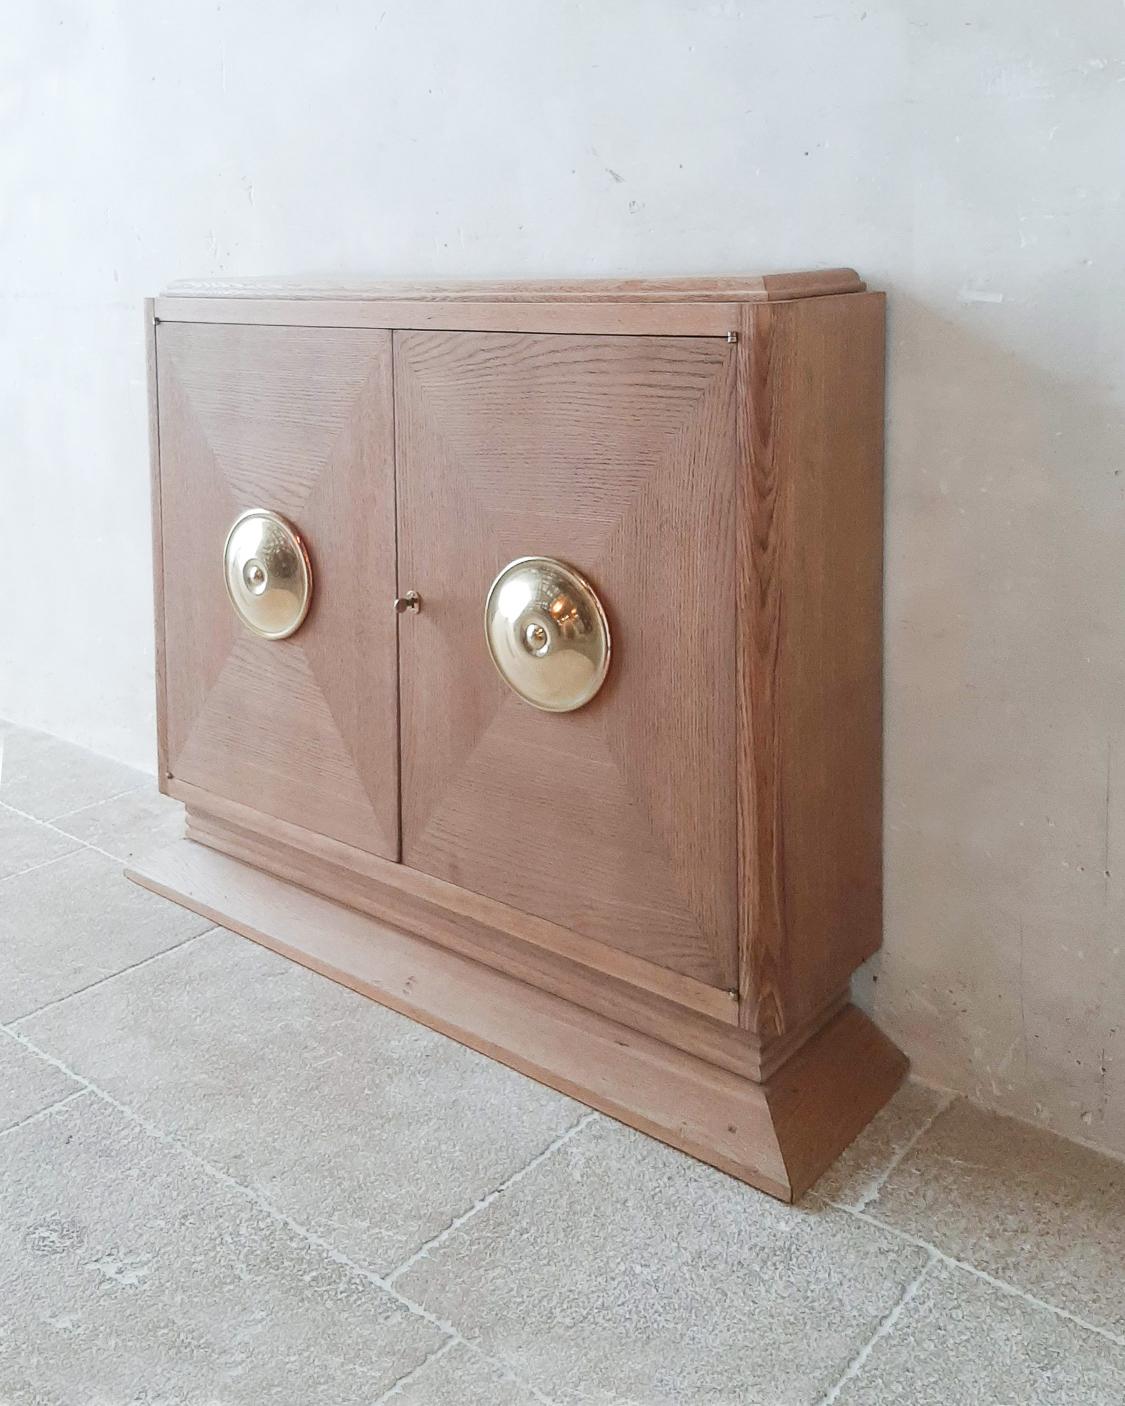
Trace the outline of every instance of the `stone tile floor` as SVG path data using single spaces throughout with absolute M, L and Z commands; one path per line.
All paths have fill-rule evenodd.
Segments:
M 1125 1402 L 1125 1164 L 912 1083 L 798 1208 L 788 1208 L 128 884 L 121 862 L 180 833 L 181 816 L 145 776 L 41 734 L 0 727 L 0 1406 L 528 1406 L 860 1406 L 1028 1406 Z

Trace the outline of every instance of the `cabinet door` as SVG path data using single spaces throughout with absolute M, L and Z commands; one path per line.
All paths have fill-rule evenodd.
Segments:
M 366 330 L 163 323 L 156 329 L 165 628 L 167 763 L 173 777 L 384 857 L 398 858 L 397 684 L 394 535 L 395 525 L 390 333 Z M 234 614 L 224 581 L 224 547 L 228 530 L 243 510 L 269 508 L 298 531 L 312 562 L 312 595 L 308 616 L 289 639 L 260 639 Z
M 394 334 L 400 585 L 421 594 L 421 612 L 404 617 L 400 631 L 403 862 L 712 985 L 736 985 L 735 651 L 734 532 L 735 483 L 734 349 L 718 339 L 403 332 Z M 555 556 L 588 578 L 604 604 L 612 635 L 611 668 L 599 693 L 577 712 L 541 712 L 516 696 L 493 667 L 484 635 L 485 596 L 496 574 L 516 557 Z

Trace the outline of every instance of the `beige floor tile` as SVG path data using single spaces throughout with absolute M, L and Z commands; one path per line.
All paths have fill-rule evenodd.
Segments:
M 583 1114 L 581 1106 L 244 939 L 219 931 L 20 1025 L 27 1035 L 136 1110 L 168 1129 L 364 1264 L 386 1272 L 527 1162 Z
M 83 808 L 59 819 L 56 824 L 59 829 L 118 858 L 125 864 L 183 837 L 184 832 L 184 809 L 182 804 L 160 793 L 154 782 L 121 796 Z
M 944 1105 L 948 1096 L 916 1082 L 908 1081 L 813 1188 L 814 1194 L 832 1202 L 853 1207 L 862 1206 L 875 1192 L 882 1178 L 892 1163 Z
M 78 848 L 78 842 L 36 821 L 0 805 L 0 880 L 52 861 Z
M 1022 1123 L 991 1114 L 960 1101 L 941 1115 L 894 1171 L 867 1211 L 876 1217 L 935 1244 L 938 1248 L 1121 1336 L 1125 1336 L 1125 1164 Z
M 432 1362 L 426 1364 L 391 1398 L 396 1406 L 536 1406 L 536 1399 L 529 1391 L 465 1346 L 457 1344 Z
M 0 1400 L 7 1406 L 86 1406 L 92 1403 L 174 1403 L 178 1406 L 260 1406 L 266 1402 L 320 1406 L 365 1406 L 440 1345 L 441 1333 L 366 1279 L 286 1229 L 238 1191 L 208 1175 L 180 1150 L 158 1140 L 89 1094 L 0 1139 L 0 1301 L 5 1307 L 5 1331 L 0 1347 Z
M 640 1134 L 599 1118 L 407 1271 L 396 1285 L 437 1314 L 452 1316 L 460 1331 L 560 1404 L 587 1406 L 804 1406 L 817 1401 L 868 1339 L 925 1261 L 924 1253 L 835 1210 L 788 1208 Z
M 144 785 L 150 781 L 144 773 L 46 734 L 15 728 L 5 733 L 0 744 L 0 802 L 43 820 L 52 820 L 76 809 Z
M 441 1332 L 195 1161 L 86 1092 L 54 1108 L 80 1085 L 0 1031 L 0 1403 L 4 1406 L 291 1406 L 371 1406 L 405 1376 L 388 1399 L 406 1406 L 529 1406 L 537 1389 L 562 1406 L 810 1406 L 831 1393 L 836 1406 L 1112 1406 L 1125 1402 L 1125 1348 L 1033 1302 L 937 1261 L 898 1310 L 927 1253 L 869 1223 L 823 1207 L 822 1198 L 867 1212 L 1117 1336 L 1125 1337 L 1125 1165 L 1027 1127 L 908 1085 L 794 1211 L 599 1116 L 410 1267 L 395 1284 L 513 1369 L 518 1381 L 460 1344 L 431 1359 Z M 386 1273 L 544 1149 L 582 1114 L 581 1107 L 232 935 L 214 931 L 178 951 L 165 951 L 209 924 L 123 881 L 118 863 L 76 845 L 81 839 L 126 861 L 181 834 L 183 813 L 141 773 L 0 720 L 0 1022 L 39 1009 L 18 1028 L 351 1258 Z M 15 811 L 56 820 L 50 829 Z
M 9 1022 L 85 987 L 209 928 L 209 922 L 126 881 L 117 862 L 85 848 L 55 862 L 0 883 L 0 1021 Z
M 10 1036 L 0 1032 L 0 1133 L 83 1087 L 54 1066 L 23 1047 Z
M 853 1379 L 838 1394 L 836 1406 L 1120 1406 L 1125 1399 L 1125 1350 L 1092 1332 L 964 1272 L 938 1263 L 930 1270 L 888 1334 L 877 1342 Z

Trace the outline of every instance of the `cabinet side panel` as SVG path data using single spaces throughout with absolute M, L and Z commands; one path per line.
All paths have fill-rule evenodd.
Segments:
M 154 673 L 156 716 L 157 773 L 159 789 L 165 790 L 168 774 L 166 673 L 165 658 L 164 570 L 162 530 L 157 353 L 155 302 L 150 298 L 144 300 L 144 331 L 146 362 L 152 537 L 154 629 Z
M 742 457 L 739 588 L 740 925 L 742 1022 L 763 1037 L 787 1030 L 840 986 L 880 944 L 882 887 L 882 602 L 884 302 L 881 294 L 857 294 L 747 309 L 740 353 Z

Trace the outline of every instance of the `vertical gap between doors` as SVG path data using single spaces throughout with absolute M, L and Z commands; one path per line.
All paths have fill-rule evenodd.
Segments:
M 394 609 L 395 635 L 395 649 L 394 654 L 396 711 L 395 716 L 397 834 L 396 861 L 401 863 L 403 859 L 404 841 L 403 785 L 402 712 L 403 706 L 401 644 L 402 616 Z M 393 508 L 394 592 L 396 599 L 401 593 L 399 460 L 397 430 L 397 393 L 395 367 L 395 332 L 389 329 L 390 352 L 391 424 L 391 448 L 393 463 Z

